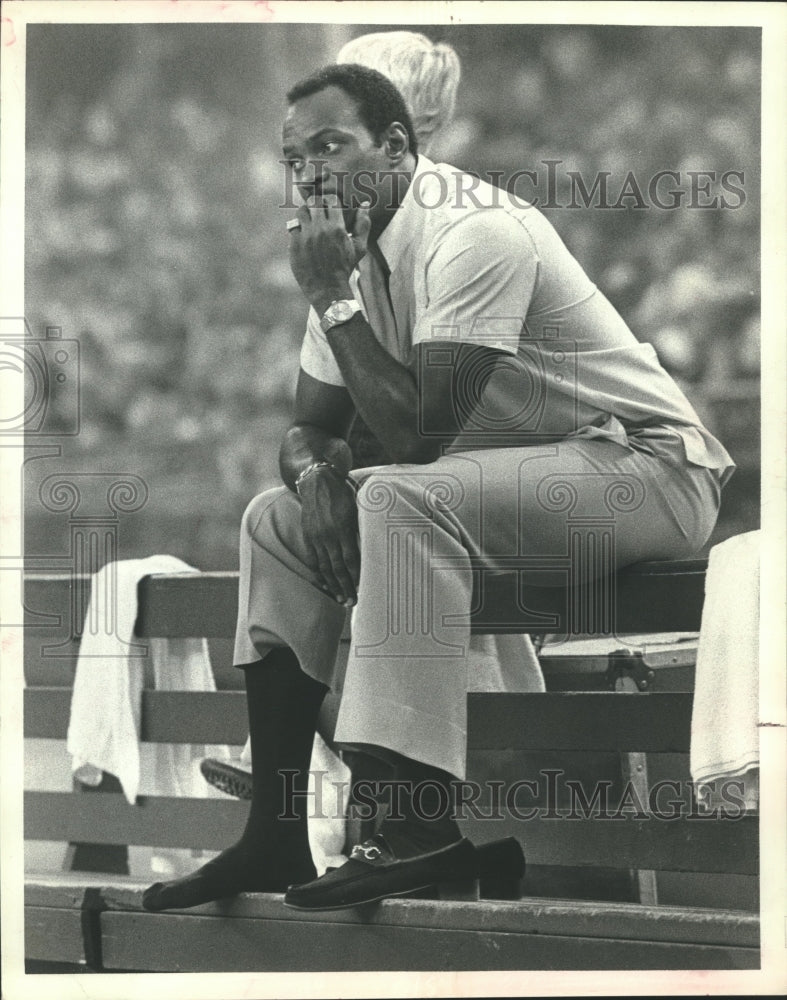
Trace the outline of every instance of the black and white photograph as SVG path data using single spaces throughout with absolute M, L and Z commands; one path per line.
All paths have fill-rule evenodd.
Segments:
M 787 990 L 784 577 L 785 469 L 785 6 L 755 3 L 355 3 L 36 0 L 3 4 L 0 341 L 2 886 L 4 997 L 352 997 L 780 994 Z

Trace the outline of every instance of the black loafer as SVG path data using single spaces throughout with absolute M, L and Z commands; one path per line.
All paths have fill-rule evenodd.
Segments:
M 524 853 L 520 844 L 514 837 L 503 839 L 476 846 L 478 864 L 479 892 L 480 898 L 505 899 L 517 899 L 521 897 L 526 866 Z
M 377 901 L 388 897 L 403 895 L 442 883 L 472 878 L 476 875 L 477 863 L 475 849 L 469 840 L 463 839 L 437 851 L 401 859 L 397 858 L 381 834 L 376 834 L 363 843 L 354 847 L 348 862 L 307 884 L 289 886 L 283 902 L 290 907 L 306 910 L 334 910 Z

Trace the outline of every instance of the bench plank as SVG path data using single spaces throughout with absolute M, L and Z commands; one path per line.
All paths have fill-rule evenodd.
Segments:
M 654 693 L 646 695 L 604 692 L 562 692 L 526 694 L 472 693 L 468 696 L 468 750 L 545 750 L 630 752 L 634 751 L 668 753 L 689 751 L 692 699 L 690 693 Z M 142 739 L 151 742 L 242 744 L 248 728 L 244 692 L 180 692 L 144 690 L 143 694 Z M 72 691 L 66 688 L 27 688 L 24 694 L 26 737 L 66 739 Z
M 245 695 L 242 691 L 199 692 L 159 691 L 144 689 L 142 695 L 142 713 L 141 736 L 143 741 L 172 743 L 243 744 L 249 731 Z M 51 687 L 27 688 L 24 693 L 24 732 L 27 737 L 65 740 L 68 728 L 72 692 L 70 688 Z
M 169 847 L 199 848 L 207 850 L 220 850 L 239 838 L 248 810 L 248 803 L 230 799 L 155 798 L 139 797 L 137 806 L 130 806 L 122 795 L 110 793 L 85 796 L 71 793 L 30 792 L 24 794 L 24 839 Z
M 450 930 L 474 930 L 480 927 L 491 932 L 568 935 L 759 948 L 759 916 L 741 911 L 670 906 L 644 906 L 633 903 L 603 902 L 525 898 L 515 901 L 439 901 L 400 898 L 386 900 L 376 907 L 365 909 L 354 908 L 330 913 L 331 922 L 354 924 L 365 923 L 385 927 L 393 925 Z M 27 906 L 78 907 L 87 887 L 94 890 L 85 904 L 101 910 L 141 911 L 141 897 L 147 883 L 131 878 L 65 874 L 32 876 L 25 888 L 25 902 Z M 323 921 L 325 914 L 294 910 L 283 906 L 281 894 L 247 894 L 181 911 L 185 914 L 243 919 L 270 919 L 303 922 Z
M 757 816 L 725 820 L 682 817 L 674 820 L 626 818 L 605 820 L 591 817 L 568 818 L 562 814 L 552 819 L 541 818 L 525 821 L 510 816 L 483 824 L 490 839 L 513 836 L 521 840 L 528 864 L 581 868 L 640 869 L 662 871 L 758 875 L 759 829 Z
M 756 968 L 759 962 L 757 916 L 730 911 L 528 899 L 515 902 L 436 902 L 424 900 L 387 900 L 380 905 L 329 913 L 304 913 L 284 907 L 281 895 L 253 894 L 165 915 L 141 913 L 142 883 L 128 878 L 105 885 L 98 876 L 34 878 L 26 888 L 28 960 L 84 962 L 80 924 L 86 909 L 101 937 L 92 947 L 91 966 L 112 969 L 158 971 L 284 971 L 336 969 L 336 954 L 343 954 L 342 969 L 443 968 L 534 968 Z
M 87 906 L 96 906 L 102 889 L 107 884 L 107 880 L 121 878 L 130 885 L 139 886 L 138 882 L 131 877 L 81 874 L 77 875 L 65 872 L 56 874 L 31 874 L 26 877 L 24 888 L 24 903 L 26 907 L 48 907 L 60 909 L 81 909 Z M 99 891 L 88 894 L 88 888 L 92 888 Z
M 541 818 L 525 821 L 510 817 L 489 823 L 490 836 L 515 835 L 523 841 L 528 862 L 534 864 L 757 874 L 758 857 L 758 825 L 756 816 L 727 820 L 679 818 L 671 821 L 629 818 L 603 820 L 562 815 L 554 819 Z M 26 792 L 25 797 L 25 838 L 31 839 L 196 848 L 218 851 L 236 840 L 242 830 L 248 807 L 246 802 L 212 799 L 140 798 L 139 805 L 130 806 L 121 795 L 111 793 L 87 796 L 49 792 Z M 326 797 L 324 808 L 332 807 Z
M 86 962 L 83 939 L 82 914 L 80 910 L 31 905 L 25 907 L 25 959 L 78 964 Z
M 500 572 L 476 572 L 476 606 L 470 627 L 474 633 L 575 633 L 570 610 L 575 607 L 594 608 L 597 616 L 587 624 L 586 631 L 595 634 L 609 630 L 610 611 L 597 601 L 598 593 L 610 592 L 610 580 L 596 581 L 572 591 L 569 607 L 569 593 L 565 588 L 536 586 L 529 582 L 533 572 L 516 568 L 522 562 L 514 558 L 504 561 L 512 567 Z M 197 574 L 156 574 L 141 580 L 138 590 L 139 610 L 136 633 L 141 636 L 174 637 L 233 637 L 238 603 L 238 573 L 210 572 Z M 706 560 L 644 563 L 621 571 L 615 581 L 616 600 L 611 619 L 615 634 L 658 631 L 693 632 L 699 628 L 703 601 Z M 32 614 L 44 608 L 62 608 L 65 617 L 73 588 L 82 588 L 85 604 L 91 583 L 88 578 L 29 574 L 25 580 L 25 601 Z
M 248 735 L 248 717 L 245 693 L 240 691 L 194 692 L 154 691 L 146 690 L 143 694 L 141 737 L 142 741 L 183 743 L 244 744 Z
M 235 574 L 213 573 L 190 576 L 186 574 L 154 575 L 140 581 L 137 631 L 140 636 L 229 636 L 233 635 L 237 604 L 237 578 Z M 704 596 L 704 577 L 707 564 L 705 560 L 686 560 L 680 562 L 647 563 L 619 572 L 616 583 L 617 600 L 612 616 L 615 632 L 696 631 L 699 627 Z M 533 586 L 525 583 L 524 571 L 512 571 L 476 573 L 476 608 L 470 628 L 475 633 L 550 633 L 573 632 L 568 590 L 562 588 Z M 608 612 L 588 596 L 609 589 L 608 581 L 595 581 L 571 593 L 571 607 L 597 607 L 597 619 L 587 631 L 597 633 L 605 631 Z
M 468 699 L 468 748 L 511 750 L 562 750 L 597 751 L 688 752 L 690 745 L 692 695 L 685 693 L 662 693 L 634 694 L 592 691 L 522 694 L 472 693 Z
M 101 915 L 104 968 L 199 972 L 254 971 L 357 971 L 412 970 L 449 971 L 487 969 L 550 970 L 582 969 L 755 968 L 759 965 L 758 949 L 556 935 L 488 931 L 482 924 L 476 930 L 451 930 L 389 924 L 383 927 L 371 922 L 349 924 L 333 920 L 333 914 L 321 914 L 316 920 L 218 918 L 195 915 L 108 912 Z

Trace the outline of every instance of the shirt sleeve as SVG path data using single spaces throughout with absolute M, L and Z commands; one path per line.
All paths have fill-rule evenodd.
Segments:
M 433 340 L 454 340 L 491 347 L 516 355 L 537 276 L 539 260 L 530 236 L 518 221 L 501 208 L 475 211 L 454 224 L 438 237 L 427 258 L 425 279 L 428 305 L 416 322 L 412 340 L 413 344 Z
M 314 308 L 310 307 L 305 334 L 300 353 L 300 365 L 303 371 L 318 381 L 337 386 L 345 386 L 343 378 L 325 334 L 320 325 L 319 318 Z

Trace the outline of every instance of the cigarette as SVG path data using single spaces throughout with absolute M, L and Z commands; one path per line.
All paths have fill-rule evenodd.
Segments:
M 301 225 L 298 219 L 291 219 L 286 222 L 286 227 L 288 232 L 292 232 L 301 229 Z

